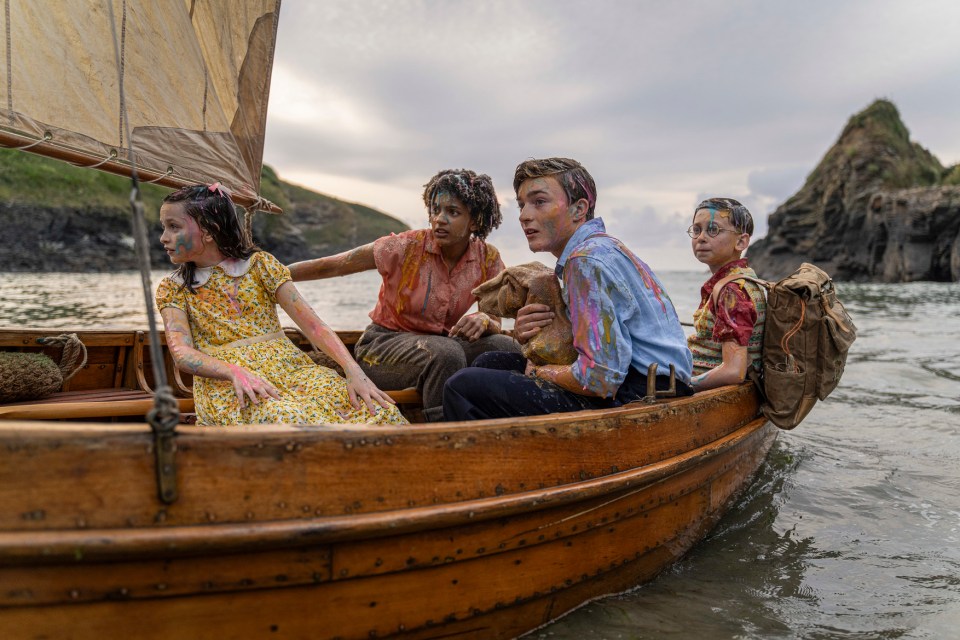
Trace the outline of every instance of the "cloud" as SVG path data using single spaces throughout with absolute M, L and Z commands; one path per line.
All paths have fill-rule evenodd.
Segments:
M 281 173 L 312 180 L 305 186 L 374 205 L 416 225 L 423 224 L 419 196 L 423 183 L 440 168 L 465 167 L 491 174 L 506 207 L 512 202 L 512 171 L 525 158 L 561 155 L 580 159 L 597 179 L 601 214 L 630 245 L 660 254 L 677 269 L 690 264 L 682 223 L 703 194 L 735 196 L 753 211 L 759 237 L 766 228 L 766 215 L 793 193 L 839 135 L 847 118 L 881 96 L 894 100 L 916 139 L 948 164 L 960 162 L 960 82 L 959 4 L 931 0 L 773 3 L 757 0 L 670 3 L 560 0 L 491 0 L 480 3 L 453 3 L 424 0 L 286 0 L 282 9 L 264 159 Z M 505 225 L 491 240 L 522 256 L 525 242 L 507 234 L 514 210 L 505 210 Z

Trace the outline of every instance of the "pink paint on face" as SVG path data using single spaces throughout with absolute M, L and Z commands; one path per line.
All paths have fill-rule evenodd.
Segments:
M 185 212 L 184 207 L 179 203 L 165 203 L 160 209 L 160 222 L 163 229 L 160 240 L 170 259 L 175 264 L 180 264 L 192 261 L 203 245 L 201 229 L 195 220 Z
M 520 222 L 527 240 L 530 250 L 536 252 L 549 252 L 559 258 L 570 238 L 584 220 L 585 210 L 581 212 L 576 203 L 569 203 L 566 195 L 559 181 L 551 176 L 528 179 L 521 184 L 517 192 L 517 200 L 520 211 Z
M 163 229 L 160 240 L 170 259 L 175 264 L 194 262 L 198 267 L 211 266 L 219 263 L 223 258 L 212 239 L 200 227 L 196 220 L 185 211 L 182 203 L 164 203 L 160 210 L 160 222 Z

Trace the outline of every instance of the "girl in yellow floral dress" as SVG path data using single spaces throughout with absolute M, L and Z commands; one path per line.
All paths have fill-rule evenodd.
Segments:
M 315 424 L 322 423 L 359 423 L 400 424 L 407 423 L 391 399 L 368 379 L 336 335 L 301 297 L 291 280 L 289 270 L 267 252 L 259 251 L 241 222 L 227 190 L 218 184 L 186 187 L 167 196 L 159 212 L 163 231 L 160 240 L 177 271 L 160 281 L 155 299 L 165 325 L 167 343 L 178 368 L 194 375 L 194 396 L 199 425 L 216 425 L 267 423 Z M 276 309 L 278 303 L 292 318 L 311 342 L 343 367 L 347 379 L 315 363 L 283 334 Z

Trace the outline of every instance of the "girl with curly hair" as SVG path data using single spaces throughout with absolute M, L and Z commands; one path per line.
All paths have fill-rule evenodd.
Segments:
M 497 249 L 484 241 L 488 234 L 500 225 L 502 218 L 491 177 L 464 169 L 446 169 L 434 175 L 424 187 L 423 198 L 427 210 L 429 227 L 384 237 L 344 253 L 293 264 L 290 268 L 294 281 L 320 279 L 377 269 L 383 279 L 376 308 L 370 313 L 371 321 L 355 347 L 355 357 L 364 371 L 379 387 L 391 389 L 414 387 L 422 394 L 425 418 L 440 419 L 444 382 L 454 373 L 470 364 L 477 356 L 488 351 L 520 351 L 520 347 L 511 337 L 501 334 L 500 319 L 482 312 L 466 313 L 477 300 L 470 291 L 505 269 Z

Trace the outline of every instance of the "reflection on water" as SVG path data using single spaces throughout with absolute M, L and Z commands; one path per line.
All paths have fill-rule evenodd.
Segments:
M 860 329 L 839 388 L 794 431 L 782 432 L 757 478 L 715 530 L 683 559 L 652 582 L 623 595 L 593 603 L 536 633 L 536 638 L 690 638 L 957 638 L 960 619 L 960 336 L 960 284 L 916 283 L 906 285 L 840 284 L 840 296 Z
M 698 640 L 710 638 L 956 638 L 960 619 L 960 321 L 960 284 L 916 283 L 903 285 L 840 284 L 840 295 L 859 328 L 840 387 L 795 430 L 781 433 L 759 475 L 716 529 L 684 558 L 652 582 L 623 595 L 596 602 L 531 635 L 537 638 L 672 638 Z M 146 323 L 138 275 L 126 274 L 0 274 L 0 326 L 75 327 L 143 327 Z M 300 284 L 300 289 L 325 321 L 339 330 L 364 328 L 380 283 L 376 272 L 339 279 Z M 667 273 L 660 275 L 682 319 L 689 320 L 698 302 L 703 273 Z
M 42 274 L 0 273 L 0 326 L 26 326 L 38 328 L 146 328 L 148 324 L 140 273 L 129 271 L 109 274 L 46 273 Z M 369 322 L 367 315 L 375 304 L 380 280 L 376 271 L 336 279 L 301 283 L 297 285 L 324 321 L 336 329 L 363 329 Z M 151 282 L 154 289 L 166 272 L 153 272 Z M 281 321 L 286 327 L 295 325 L 280 309 Z

